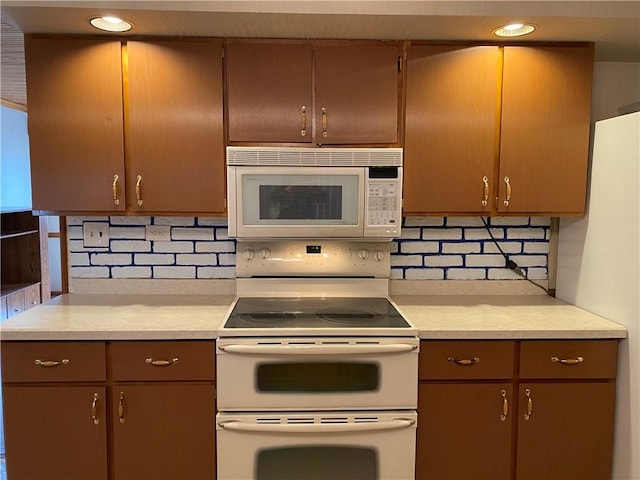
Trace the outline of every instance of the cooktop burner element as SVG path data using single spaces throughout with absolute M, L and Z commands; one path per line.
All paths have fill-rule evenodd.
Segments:
M 346 328 L 369 329 L 373 328 L 394 329 L 410 328 L 410 326 L 387 298 L 350 297 L 338 297 L 322 298 L 306 297 L 302 298 L 284 297 L 280 298 L 242 297 L 237 302 L 223 328 L 228 329 L 264 329 L 293 328 L 297 329 L 320 328 Z

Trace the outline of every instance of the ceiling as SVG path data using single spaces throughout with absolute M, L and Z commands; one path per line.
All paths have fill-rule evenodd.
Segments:
M 1 7 L 1 53 L 0 94 L 3 104 L 25 109 L 24 55 L 22 41 L 22 33 L 96 34 L 86 20 L 93 16 L 107 14 L 124 17 L 135 25 L 129 36 L 148 35 L 287 38 L 318 38 L 494 41 L 493 30 L 501 25 L 517 21 L 537 25 L 536 32 L 526 37 L 526 41 L 594 41 L 597 61 L 640 62 L 640 1 L 521 1 L 454 1 L 352 0 L 348 1 L 314 0 L 254 1 L 246 0 L 224 1 L 57 1 L 3 0 Z

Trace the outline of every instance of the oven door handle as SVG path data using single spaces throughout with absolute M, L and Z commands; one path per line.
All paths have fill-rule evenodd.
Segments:
M 229 420 L 218 422 L 218 425 L 225 430 L 241 432 L 280 433 L 318 433 L 322 434 L 327 433 L 379 431 L 412 427 L 416 420 L 410 419 L 398 418 L 386 421 L 365 423 L 340 423 L 318 424 L 261 424 L 245 422 L 238 420 Z
M 320 354 L 343 355 L 367 354 L 401 353 L 413 351 L 417 349 L 417 345 L 405 344 L 375 344 L 353 345 L 320 345 L 316 344 L 300 345 L 243 345 L 239 344 L 219 345 L 218 349 L 226 353 L 257 355 L 311 355 Z

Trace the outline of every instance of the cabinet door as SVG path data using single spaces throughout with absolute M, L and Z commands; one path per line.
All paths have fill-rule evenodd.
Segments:
M 121 47 L 120 41 L 65 39 L 38 39 L 26 36 L 25 43 L 26 78 L 28 97 L 28 122 L 31 166 L 32 204 L 34 210 L 122 212 L 125 208 L 125 201 L 114 203 L 113 185 L 116 174 L 119 178 L 116 185 L 118 197 L 124 195 L 123 187 L 125 178 L 124 163 Z
M 173 479 L 197 480 L 215 478 L 215 414 L 213 385 L 184 385 L 149 384 L 134 386 L 112 386 L 113 422 L 113 476 L 114 480 L 135 479 L 152 479 L 156 480 Z
M 494 204 L 494 171 L 497 109 L 499 94 L 498 69 L 498 47 L 424 46 L 411 46 L 408 51 L 404 165 L 404 214 L 450 213 L 457 212 L 490 212 Z
M 127 42 L 128 78 L 127 98 L 128 104 L 127 146 L 128 158 L 128 190 L 129 208 L 134 211 L 195 213 L 224 212 L 224 148 L 222 102 L 222 44 L 220 40 L 210 41 L 173 41 L 153 42 L 133 41 Z
M 400 53 L 397 44 L 383 45 L 342 45 L 318 45 L 314 48 L 315 68 L 315 106 L 316 144 L 396 144 L 398 140 L 398 97 L 400 73 L 398 68 Z
M 5 441 L 7 477 L 13 480 L 107 480 L 107 445 L 105 415 L 105 388 L 86 386 L 59 386 L 37 387 L 7 386 L 3 388 Z
M 312 142 L 312 126 L 313 114 L 312 93 L 313 55 L 311 43 L 276 43 L 233 41 L 228 41 L 226 48 L 228 124 L 229 142 L 249 142 L 308 143 Z
M 555 213 L 583 214 L 585 207 L 590 121 L 590 113 L 593 58 L 593 49 L 589 47 L 534 47 L 506 46 L 504 50 L 504 64 L 500 164 L 500 191 L 498 207 L 500 212 Z M 505 177 L 509 178 L 511 196 L 507 207 L 505 203 L 507 192 Z
M 603 479 L 611 477 L 615 402 L 615 383 L 565 383 L 543 384 L 529 383 L 521 384 L 519 391 L 518 440 L 516 475 L 517 480 L 576 480 Z
M 512 388 L 510 384 L 425 384 L 419 385 L 416 473 L 416 478 L 422 480 L 509 479 L 511 474 L 511 444 L 514 413 L 510 410 L 513 403 Z M 507 415 L 502 419 L 503 411 Z

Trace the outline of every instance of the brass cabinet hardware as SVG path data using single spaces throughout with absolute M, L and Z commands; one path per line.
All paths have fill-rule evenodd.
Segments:
M 63 359 L 58 361 L 52 360 L 44 360 L 36 359 L 34 364 L 43 367 L 55 367 L 64 365 L 68 365 L 71 361 L 68 359 Z
M 523 419 L 528 421 L 531 418 L 532 414 L 533 405 L 531 396 L 531 392 L 529 388 L 525 389 L 525 395 L 527 398 L 527 403 L 526 412 Z
M 91 412 L 92 420 L 95 425 L 99 425 L 99 418 L 97 412 L 97 407 L 98 397 L 99 399 L 98 393 L 94 393 L 92 402 L 91 407 Z
M 307 120 L 306 110 L 306 106 L 303 105 L 301 108 L 302 116 L 302 121 L 301 136 L 306 136 Z
M 142 197 L 142 186 L 141 188 L 142 176 L 138 175 L 135 189 L 136 189 L 137 204 L 138 206 L 142 206 L 143 202 Z
M 120 392 L 120 394 L 118 406 L 118 411 L 119 421 L 121 424 L 125 423 L 125 397 L 124 392 Z
M 173 364 L 178 363 L 179 359 L 180 358 L 176 357 L 168 360 L 155 360 L 152 358 L 147 358 L 145 359 L 145 363 L 153 366 L 169 366 Z
M 486 207 L 488 203 L 489 191 L 489 187 L 488 180 L 487 176 L 483 176 L 482 180 L 484 185 L 483 190 L 483 199 L 481 203 L 483 207 Z
M 506 185 L 506 194 L 504 202 L 504 206 L 508 208 L 509 204 L 511 197 L 511 193 L 512 193 L 511 189 L 510 180 L 508 176 L 504 176 L 504 181 Z
M 114 205 L 119 205 L 120 201 L 118 197 L 118 191 L 117 184 L 119 177 L 116 173 L 113 178 L 112 188 L 113 200 Z
M 501 391 L 502 401 L 502 411 L 500 415 L 500 420 L 502 421 L 506 421 L 508 414 L 509 407 L 508 406 L 507 394 L 506 390 L 502 389 Z
M 322 128 L 323 130 L 322 135 L 325 139 L 327 136 L 327 126 L 328 122 L 327 117 L 327 111 L 326 107 L 322 107 L 321 109 L 322 115 Z
M 585 359 L 581 356 L 580 356 L 573 358 L 561 358 L 554 356 L 550 358 L 552 362 L 567 365 L 576 365 L 582 363 Z
M 449 357 L 446 359 L 450 362 L 456 363 L 458 365 L 465 366 L 469 366 L 474 365 L 480 361 L 479 357 L 474 357 L 470 359 L 458 359 L 453 357 Z

